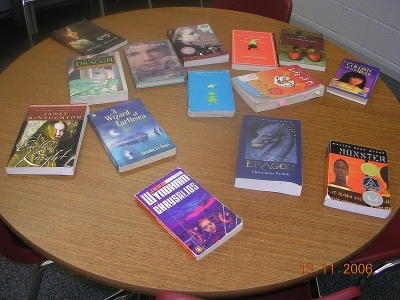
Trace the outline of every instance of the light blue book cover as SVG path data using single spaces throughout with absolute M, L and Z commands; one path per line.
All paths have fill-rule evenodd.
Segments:
M 175 145 L 139 99 L 136 99 L 127 101 L 108 107 L 99 110 L 88 115 L 89 120 L 116 168 L 120 173 L 173 155 L 177 152 Z
M 232 117 L 235 113 L 235 106 L 231 82 L 230 75 L 228 70 L 194 70 L 188 72 L 188 83 L 187 87 L 188 91 L 188 115 L 191 117 Z

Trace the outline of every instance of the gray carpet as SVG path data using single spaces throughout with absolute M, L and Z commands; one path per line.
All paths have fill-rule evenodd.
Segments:
M 58 266 L 48 269 L 45 273 L 39 295 L 39 300 L 55 299 L 76 300 L 96 300 L 103 299 L 113 294 L 117 290 L 79 276 Z M 35 266 L 16 264 L 0 256 L 0 300 L 17 300 L 26 299 L 30 282 Z M 0 23 L 0 40 L 8 40 L 8 47 L 0 47 L 0 73 L 14 60 L 29 48 L 28 40 L 23 29 L 10 18 L 1 18 Z M 399 268 L 389 271 L 375 280 L 365 291 L 364 299 L 374 300 L 399 299 L 400 291 L 400 275 Z M 354 284 L 358 281 L 360 275 L 344 275 L 337 270 L 334 275 L 326 275 L 319 278 L 321 293 L 325 295 Z M 105 0 L 107 13 L 114 13 L 122 10 L 133 9 L 132 3 L 138 1 L 118 0 Z M 400 103 L 400 83 L 381 73 L 382 79 L 392 91 Z M 52 23 L 53 28 L 47 23 L 39 23 L 41 31 L 48 32 L 62 26 L 56 23 Z M 198 0 L 184 1 L 174 0 L 181 5 L 198 5 Z M 153 0 L 153 7 L 165 6 L 165 0 Z M 48 20 L 49 16 L 44 11 L 38 14 L 38 20 Z M 35 36 L 35 43 L 47 37 L 45 32 Z M 174 1 L 168 1 L 168 5 L 173 5 Z M 202 1 L 207 5 L 208 1 Z M 54 10 L 50 15 L 54 16 Z

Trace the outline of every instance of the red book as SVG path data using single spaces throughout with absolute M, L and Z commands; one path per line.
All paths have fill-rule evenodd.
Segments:
M 276 68 L 280 66 L 277 51 L 274 33 L 268 32 L 262 32 L 238 30 L 232 30 L 232 69 L 255 71 L 262 71 Z

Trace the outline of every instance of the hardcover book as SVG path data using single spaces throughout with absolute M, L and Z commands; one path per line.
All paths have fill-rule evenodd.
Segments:
M 274 33 L 270 32 L 262 32 L 239 30 L 232 30 L 232 69 L 254 71 L 262 71 L 276 68 L 280 66 L 279 62 Z
M 241 97 L 255 112 L 259 112 L 271 109 L 282 107 L 323 96 L 325 89 L 323 83 L 323 79 L 318 78 L 310 74 L 297 65 L 285 66 L 270 70 L 263 71 L 235 77 L 231 79 L 233 88 Z
M 75 105 L 31 105 L 29 108 L 10 156 L 9 160 L 5 169 L 7 174 L 31 174 L 54 175 L 74 175 L 75 170 L 87 122 L 87 116 L 89 109 L 86 104 L 77 104 Z
M 195 66 L 229 62 L 229 54 L 222 44 L 219 41 L 209 24 L 199 24 L 201 25 L 188 26 L 170 29 L 166 32 L 178 56 L 183 63 L 183 67 L 188 67 Z
M 324 41 L 323 34 L 292 29 L 282 29 L 281 32 L 280 41 L 279 60 L 281 65 L 297 65 L 303 68 L 321 71 L 325 71 L 326 67 L 326 62 Z
M 180 62 L 168 40 L 159 40 L 159 41 L 131 44 L 124 46 L 125 51 L 136 88 L 145 88 L 155 86 L 179 83 L 184 83 L 186 79 L 186 74 Z
M 182 169 L 177 168 L 136 194 L 135 198 L 180 245 L 197 261 L 205 256 L 221 245 L 241 230 L 243 226 L 243 220 L 239 217 L 212 195 Z
M 277 192 L 285 194 L 299 196 L 302 190 L 302 147 L 301 124 L 300 120 L 295 120 L 275 118 L 269 118 L 258 116 L 244 115 L 243 117 L 239 149 L 234 187 L 263 191 Z
M 176 154 L 176 147 L 169 137 L 143 104 L 139 98 L 126 101 L 101 109 L 89 114 L 89 120 L 118 172 L 124 172 Z
M 327 92 L 353 101 L 365 105 L 370 97 L 371 93 L 380 73 L 380 69 L 369 65 L 347 59 L 344 59 L 338 70 L 326 89 Z
M 336 141 L 330 141 L 327 151 L 326 174 L 326 194 L 324 202 L 325 206 L 361 214 L 382 218 L 387 218 L 391 211 L 387 151 L 383 150 L 374 149 Z
M 228 70 L 194 70 L 188 72 L 188 82 L 187 86 L 188 102 L 188 115 L 191 117 L 233 117 L 235 113 L 235 106 L 231 82 L 230 75 Z
M 84 19 L 57 30 L 50 33 L 50 36 L 61 43 L 83 55 L 90 55 L 111 52 L 128 43 L 126 39 L 107 30 L 99 26 L 88 20 Z
M 110 52 L 112 53 L 74 57 L 68 58 L 67 62 L 70 97 L 70 104 L 85 103 L 89 105 L 128 100 L 128 90 L 120 58 L 119 52 Z

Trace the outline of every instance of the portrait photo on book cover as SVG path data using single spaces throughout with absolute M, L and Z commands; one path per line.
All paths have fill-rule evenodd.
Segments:
M 249 120 L 246 147 L 245 159 L 265 161 L 282 162 L 296 164 L 298 160 L 296 148 L 296 133 L 295 124 L 283 121 L 272 121 L 252 119 Z
M 126 53 L 130 66 L 132 66 L 139 82 L 151 79 L 182 75 L 180 63 L 177 58 L 172 55 L 171 51 L 174 51 L 170 47 L 167 41 L 159 41 L 161 42 L 147 43 L 140 43 L 127 45 L 125 48 Z
M 19 138 L 12 152 L 8 163 L 8 167 L 69 167 L 73 166 L 76 153 L 76 149 L 81 131 L 82 121 L 62 120 L 63 121 L 52 120 L 44 121 L 34 120 L 32 121 L 26 121 L 23 133 Z
M 195 201 L 182 202 L 176 205 L 175 209 L 170 211 L 173 220 L 172 224 L 168 224 L 171 228 L 176 227 L 172 231 L 185 242 L 186 246 L 196 253 L 202 252 L 202 249 L 195 249 L 198 244 L 202 245 L 205 249 L 209 248 L 226 236 L 230 232 L 238 226 L 241 222 L 240 218 L 207 192 L 202 192 L 198 190 L 196 194 L 197 200 Z
M 211 28 L 208 24 L 200 24 L 202 25 L 181 27 L 174 29 L 169 30 L 168 33 L 172 41 L 177 52 L 184 57 L 192 57 L 205 56 L 212 56 L 219 53 L 225 52 L 225 50 L 220 43 L 213 32 Z
M 388 168 L 387 163 L 382 163 L 373 161 L 361 163 L 360 160 L 350 157 L 343 157 L 342 155 L 331 153 L 330 158 L 331 164 L 328 168 L 328 185 L 337 188 L 354 192 L 354 193 L 363 194 L 368 191 L 373 191 L 383 196 L 390 195 L 389 188 Z

